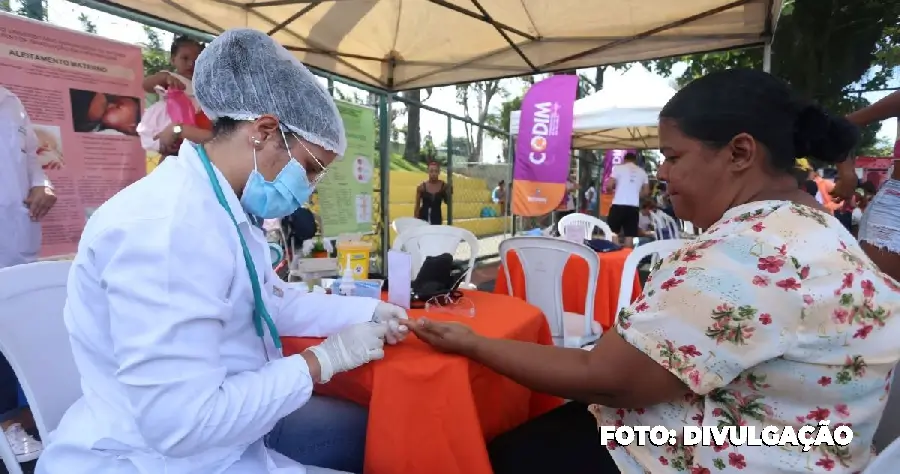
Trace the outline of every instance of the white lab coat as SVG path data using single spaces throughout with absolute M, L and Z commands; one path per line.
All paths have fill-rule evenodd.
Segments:
M 263 340 L 256 335 L 252 321 L 253 295 L 237 232 L 216 197 L 195 149 L 186 141 L 176 158 L 164 161 L 154 172 L 115 195 L 93 214 L 84 230 L 68 281 L 68 298 L 64 314 L 84 394 L 66 413 L 41 455 L 37 474 L 305 474 L 306 468 L 295 463 L 277 467 L 262 440 L 278 420 L 307 403 L 314 385 L 302 356 L 281 357 L 268 335 Z M 249 222 L 234 192 L 217 169 L 216 175 L 253 256 L 269 312 L 283 336 L 327 336 L 352 323 L 371 320 L 378 301 L 373 299 L 302 293 L 279 279 L 271 269 L 268 246 L 261 231 Z
M 37 259 L 41 243 L 41 229 L 40 224 L 31 220 L 27 208 L 23 203 L 32 187 L 51 185 L 42 169 L 37 156 L 38 142 L 25 109 L 18 97 L 0 85 L 0 224 L 0 268 L 32 262 Z

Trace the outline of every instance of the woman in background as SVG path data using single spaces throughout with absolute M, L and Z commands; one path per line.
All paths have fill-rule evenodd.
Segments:
M 428 164 L 428 180 L 422 183 L 417 187 L 414 214 L 418 219 L 426 221 L 433 225 L 441 225 L 443 222 L 441 203 L 449 204 L 451 198 L 452 190 L 447 186 L 445 182 L 439 179 L 440 173 L 440 164 L 433 161 Z
M 900 155 L 900 140 L 894 146 L 894 163 L 889 172 L 889 179 L 881 185 L 876 195 L 868 205 L 859 225 L 859 240 L 867 255 L 878 265 L 880 269 L 895 279 L 900 279 L 900 167 L 895 166 Z M 864 126 L 894 117 L 900 116 L 900 91 L 891 94 L 869 106 L 847 116 L 848 120 L 859 126 Z M 848 159 L 838 165 L 839 176 L 846 177 L 841 186 L 836 186 L 833 193 L 837 198 L 850 199 L 855 190 L 854 182 L 856 178 L 854 160 Z

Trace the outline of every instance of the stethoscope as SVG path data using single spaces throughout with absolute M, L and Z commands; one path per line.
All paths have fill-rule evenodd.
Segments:
M 265 306 L 257 272 L 251 254 L 230 207 L 227 202 L 211 163 L 205 150 L 201 145 L 194 145 L 204 167 L 219 203 L 227 212 L 238 234 L 246 266 L 250 277 L 254 300 L 253 322 L 257 334 L 260 338 L 264 338 L 263 323 L 267 326 L 269 333 L 276 348 L 280 351 L 282 346 L 278 331 Z M 268 351 L 266 354 L 268 359 Z

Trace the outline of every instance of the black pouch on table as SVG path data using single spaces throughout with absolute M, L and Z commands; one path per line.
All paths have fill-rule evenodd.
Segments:
M 459 295 L 458 288 L 468 268 L 461 268 L 454 263 L 453 257 L 449 252 L 436 256 L 427 257 L 411 286 L 412 292 L 412 307 L 421 307 L 432 297 L 444 295 Z

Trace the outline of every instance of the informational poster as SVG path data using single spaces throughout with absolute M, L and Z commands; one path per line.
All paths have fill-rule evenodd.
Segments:
M 329 168 L 327 173 L 317 187 L 318 200 L 323 236 L 330 238 L 346 233 L 369 234 L 373 232 L 373 189 L 375 142 L 375 112 L 372 108 L 340 101 L 335 101 L 344 123 L 348 144 L 345 154 L 337 159 Z
M 8 14 L 0 14 L 0 84 L 18 96 L 27 111 L 39 141 L 38 158 L 53 187 L 58 199 L 55 206 L 42 221 L 42 239 L 41 258 L 75 253 L 83 228 L 93 211 L 118 191 L 146 174 L 146 156 L 136 132 L 141 113 L 143 68 L 141 50 L 137 46 L 113 41 Z M 14 159 L 10 155 L 0 159 Z

